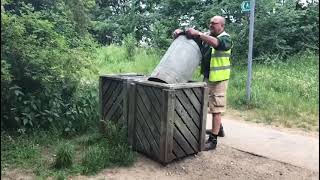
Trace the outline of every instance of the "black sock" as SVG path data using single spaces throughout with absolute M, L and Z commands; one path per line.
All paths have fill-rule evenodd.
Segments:
M 219 135 L 216 135 L 211 132 L 209 136 L 209 141 L 211 141 L 215 139 L 216 140 L 218 136 Z

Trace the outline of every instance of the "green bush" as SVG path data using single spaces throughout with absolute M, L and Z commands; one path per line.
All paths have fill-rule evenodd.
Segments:
M 136 40 L 132 34 L 128 34 L 124 39 L 123 41 L 123 45 L 125 49 L 126 53 L 126 58 L 130 61 L 134 60 L 136 46 L 137 44 Z
M 318 54 L 319 48 L 319 15 L 318 11 L 319 7 L 318 3 L 309 4 L 306 9 L 296 9 L 295 1 L 287 1 L 281 4 L 271 1 L 264 0 L 256 4 L 256 12 L 254 32 L 253 59 L 258 63 L 265 63 L 269 64 L 271 59 L 273 62 L 284 62 L 291 58 L 288 57 L 308 50 Z M 248 17 L 241 17 L 237 23 L 227 23 L 227 30 L 231 34 L 234 43 L 232 56 L 234 64 L 246 64 L 248 48 L 249 22 Z M 231 3 L 227 6 L 232 6 Z
M 33 128 L 39 128 L 48 129 L 54 126 L 55 127 L 65 131 L 77 131 L 81 129 L 85 129 L 86 123 L 95 118 L 96 94 L 92 94 L 92 87 L 89 89 L 82 89 L 87 87 L 80 84 L 82 78 L 81 74 L 84 69 L 90 69 L 90 60 L 93 56 L 95 43 L 90 38 L 88 34 L 81 37 L 76 36 L 76 30 L 72 25 L 71 19 L 57 10 L 47 11 L 35 11 L 33 6 L 22 3 L 15 4 L 11 2 L 20 11 L 1 11 L 1 31 L 2 41 L 1 46 L 2 68 L 1 89 L 2 93 L 1 102 L 1 122 L 2 128 L 21 129 L 24 131 Z M 69 32 L 59 31 L 62 19 L 64 19 L 64 25 Z M 63 7 L 57 5 L 58 9 Z

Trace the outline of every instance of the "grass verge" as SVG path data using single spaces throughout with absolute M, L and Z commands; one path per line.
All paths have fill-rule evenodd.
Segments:
M 246 117 L 247 120 L 280 126 L 296 128 L 308 131 L 319 131 L 319 124 L 318 120 L 319 116 L 319 57 L 311 53 L 305 52 L 294 56 L 287 59 L 287 62 L 283 62 L 271 61 L 271 64 L 263 64 L 253 63 L 253 69 L 251 89 L 251 99 L 250 103 L 246 103 L 246 92 L 247 70 L 247 66 L 233 66 L 229 84 L 227 101 L 228 107 L 244 113 L 245 114 L 251 114 Z M 133 60 L 130 61 L 125 59 L 125 48 L 114 46 L 108 46 L 98 50 L 98 58 L 96 62 L 100 74 L 113 73 L 121 73 L 134 72 L 149 75 L 161 59 L 161 54 L 155 52 L 149 49 L 144 49 L 140 48 L 136 49 Z M 193 75 L 193 80 L 200 81 L 202 80 L 199 67 Z
M 65 179 L 69 176 L 82 174 L 85 175 L 98 173 L 101 170 L 108 167 L 119 166 L 131 166 L 135 160 L 136 155 L 128 145 L 126 141 L 124 130 L 119 130 L 120 128 L 113 124 L 108 124 L 107 130 L 109 132 L 107 136 L 97 132 L 89 132 L 83 135 L 66 138 L 51 132 L 37 132 L 33 134 L 23 135 L 13 135 L 6 132 L 2 132 L 1 137 L 1 175 L 5 177 L 7 172 L 14 169 L 25 169 L 32 170 L 35 179 L 48 179 L 49 177 L 57 179 Z
M 257 122 L 261 122 L 278 126 L 298 128 L 309 131 L 319 131 L 319 81 L 318 77 L 319 71 L 319 57 L 312 54 L 307 53 L 297 55 L 288 59 L 287 63 L 280 63 L 268 65 L 258 64 L 253 64 L 253 69 L 251 89 L 251 99 L 249 103 L 246 102 L 246 91 L 247 69 L 246 67 L 233 67 L 232 76 L 230 80 L 228 91 L 228 102 L 231 108 L 241 111 L 249 111 L 253 112 L 251 116 L 246 118 L 246 119 Z

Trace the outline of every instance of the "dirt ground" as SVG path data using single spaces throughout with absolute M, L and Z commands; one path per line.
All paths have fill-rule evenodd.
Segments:
M 164 167 L 162 165 L 140 154 L 138 156 L 136 163 L 131 167 L 126 167 L 107 169 L 103 170 L 99 174 L 92 176 L 74 176 L 67 178 L 71 180 L 125 180 L 168 180 L 217 180 L 268 180 L 270 179 L 275 180 L 279 179 L 284 180 L 319 180 L 319 171 L 313 171 L 277 161 L 238 150 L 219 143 L 217 149 L 213 151 L 205 151 L 173 162 Z M 8 180 L 27 180 L 36 179 L 32 172 L 28 171 L 14 169 L 6 171 L 1 175 L 1 179 Z
M 117 168 L 107 169 L 94 176 L 79 176 L 69 177 L 70 180 L 84 180 L 88 179 L 101 180 L 103 179 L 108 180 L 167 180 L 175 179 L 192 180 L 206 180 L 210 179 L 225 180 L 233 180 L 237 179 L 244 180 L 267 180 L 271 179 L 292 180 L 319 180 L 319 172 L 316 172 L 276 161 L 237 150 L 221 144 L 213 151 L 201 152 L 196 155 L 190 156 L 180 160 L 171 163 L 166 166 L 164 166 L 142 155 L 138 155 L 138 160 L 132 167 L 126 168 Z M 34 175 L 30 172 L 18 170 L 12 170 L 2 174 L 1 179 L 8 180 L 26 180 L 36 179 Z
M 196 155 L 192 156 L 176 161 L 165 166 L 163 166 L 141 155 L 138 156 L 138 160 L 133 167 L 127 168 L 116 168 L 105 170 L 94 176 L 89 177 L 83 176 L 70 177 L 70 179 L 78 180 L 91 179 L 126 180 L 144 180 L 155 179 L 160 180 L 165 179 L 202 180 L 214 179 L 223 180 L 233 180 L 237 179 L 250 180 L 278 179 L 287 180 L 319 180 L 319 172 L 315 172 L 288 164 L 283 163 L 262 157 L 257 156 L 231 148 L 221 144 L 215 151 L 201 152 Z

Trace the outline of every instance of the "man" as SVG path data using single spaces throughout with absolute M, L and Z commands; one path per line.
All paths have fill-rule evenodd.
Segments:
M 209 138 L 205 145 L 205 150 L 211 150 L 216 148 L 218 135 L 224 136 L 223 129 L 221 123 L 221 113 L 225 112 L 226 106 L 226 94 L 228 85 L 228 81 L 230 74 L 230 59 L 232 44 L 232 42 L 229 34 L 224 31 L 225 25 L 225 18 L 221 16 L 215 16 L 210 19 L 209 27 L 210 31 L 209 33 L 203 33 L 199 31 L 192 28 L 187 29 L 185 33 L 186 33 L 188 37 L 199 38 L 204 44 L 203 49 L 207 49 L 212 50 L 208 57 L 204 52 L 204 57 L 202 61 L 202 72 L 204 76 L 204 81 L 208 82 L 209 92 L 209 111 L 212 115 L 212 130 L 209 134 Z M 184 31 L 178 29 L 174 31 L 174 37 L 176 37 Z

